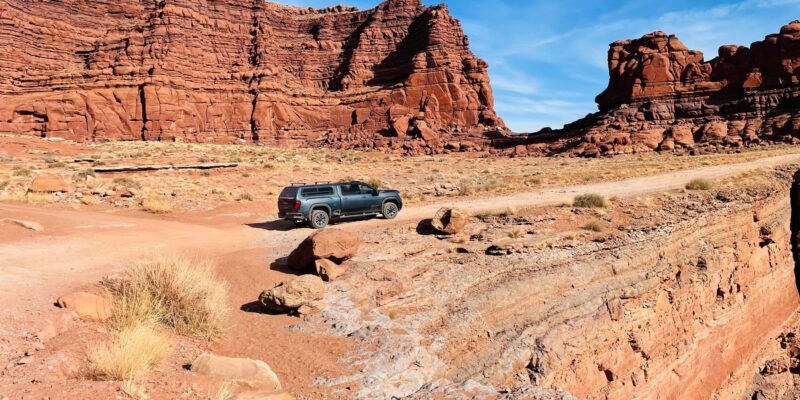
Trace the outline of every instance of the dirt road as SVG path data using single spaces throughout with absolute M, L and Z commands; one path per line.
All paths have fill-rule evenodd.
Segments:
M 0 241 L 0 301 L 22 289 L 33 289 L 49 283 L 62 285 L 66 282 L 92 281 L 99 275 L 124 266 L 125 260 L 161 251 L 181 252 L 202 255 L 211 255 L 238 250 L 294 243 L 309 233 L 309 229 L 288 229 L 291 225 L 278 222 L 227 227 L 160 219 L 150 216 L 125 216 L 106 212 L 65 210 L 6 204 L 0 204 L 0 218 L 14 218 L 31 220 L 43 223 L 47 229 L 42 235 L 28 236 L 20 240 Z M 781 165 L 800 161 L 800 153 L 761 159 L 740 164 L 713 166 L 617 181 L 547 189 L 502 196 L 461 200 L 450 200 L 428 205 L 405 207 L 397 219 L 390 221 L 378 219 L 341 224 L 336 227 L 353 231 L 420 221 L 431 216 L 442 206 L 460 207 L 472 212 L 499 210 L 508 207 L 520 208 L 555 205 L 582 193 L 595 193 L 605 196 L 633 197 L 650 193 L 683 188 L 688 181 L 697 178 L 715 180 L 751 169 Z

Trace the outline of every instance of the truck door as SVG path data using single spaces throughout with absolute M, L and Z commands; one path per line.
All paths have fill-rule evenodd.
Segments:
M 342 210 L 344 214 L 350 214 L 366 212 L 370 206 L 369 202 L 371 195 L 362 193 L 360 185 L 356 183 L 349 183 L 345 184 L 341 184 L 340 186 L 342 201 Z
M 380 212 L 382 205 L 378 200 L 376 193 L 376 189 L 364 184 L 360 184 L 359 187 L 362 194 L 366 196 L 365 199 L 365 211 L 374 212 Z

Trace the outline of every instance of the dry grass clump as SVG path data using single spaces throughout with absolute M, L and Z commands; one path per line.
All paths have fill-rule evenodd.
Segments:
M 30 168 L 26 167 L 17 166 L 15 167 L 14 167 L 12 175 L 16 177 L 28 177 L 32 176 L 32 171 Z
M 106 285 L 115 298 L 115 314 L 111 322 L 118 327 L 134 326 L 140 321 L 155 320 L 181 334 L 212 339 L 220 336 L 226 330 L 228 317 L 227 300 L 228 295 L 227 288 L 216 275 L 211 264 L 201 260 L 190 261 L 182 258 L 172 257 L 154 257 L 134 263 L 120 280 L 106 281 Z
M 142 208 L 146 211 L 155 214 L 166 214 L 172 212 L 172 207 L 166 200 L 157 198 L 145 198 L 142 203 Z
M 694 179 L 689 182 L 686 186 L 686 190 L 709 190 L 713 188 L 713 184 L 709 181 L 704 179 L 698 179 Z
M 24 195 L 24 201 L 29 204 L 36 205 L 41 205 L 54 203 L 56 200 L 52 193 L 38 192 L 29 192 Z
M 593 220 L 589 222 L 582 228 L 593 232 L 601 232 L 603 231 L 603 227 L 601 223 L 597 220 Z
M 94 377 L 117 380 L 134 380 L 142 377 L 168 357 L 172 351 L 172 344 L 168 337 L 154 328 L 150 323 L 138 323 L 117 331 L 109 342 L 96 345 L 88 350 L 89 366 Z
M 141 188 L 141 185 L 137 182 L 131 178 L 127 177 L 118 177 L 113 180 L 114 184 L 131 188 L 137 189 Z
M 581 208 L 604 208 L 607 204 L 606 200 L 604 197 L 597 194 L 585 194 L 576 196 L 573 201 L 573 206 Z

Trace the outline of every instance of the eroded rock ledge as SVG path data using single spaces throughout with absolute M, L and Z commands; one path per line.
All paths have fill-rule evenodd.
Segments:
M 446 6 L 425 7 L 419 0 L 387 0 L 374 9 L 363 11 L 340 6 L 318 10 L 277 5 L 262 0 L 199 2 L 186 0 L 46 1 L 3 0 L 0 4 L 0 131 L 83 140 L 170 140 L 219 143 L 252 142 L 303 145 L 323 144 L 348 148 L 389 148 L 410 153 L 442 152 L 446 145 L 458 151 L 485 140 L 485 130 L 503 127 L 503 122 L 495 116 L 486 63 L 473 55 L 457 20 L 450 16 Z
M 772 349 L 791 324 L 800 304 L 792 247 L 792 209 L 800 210 L 800 201 L 790 201 L 790 188 L 798 165 L 788 168 L 750 173 L 709 192 L 672 193 L 644 199 L 621 200 L 604 212 L 557 208 L 518 216 L 472 218 L 464 240 L 442 241 L 431 236 L 398 237 L 406 252 L 396 253 L 368 237 L 361 254 L 379 254 L 380 262 L 356 258 L 348 267 L 351 273 L 331 287 L 320 323 L 359 341 L 363 352 L 352 360 L 362 366 L 362 372 L 332 383 L 354 380 L 362 398 L 429 397 L 445 394 L 451 398 L 502 398 L 501 393 L 534 393 L 539 388 L 548 389 L 526 398 L 571 398 L 560 389 L 582 399 L 663 399 L 684 397 L 737 399 L 759 390 L 760 372 L 775 357 L 788 366 L 797 352 L 778 357 Z M 595 217 L 606 227 L 603 233 L 590 233 L 577 227 Z M 489 246 L 507 249 L 500 255 L 483 251 Z M 791 381 L 791 372 L 786 368 L 782 381 Z

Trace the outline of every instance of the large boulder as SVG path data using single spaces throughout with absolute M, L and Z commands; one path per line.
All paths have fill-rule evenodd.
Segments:
M 82 320 L 91 321 L 103 321 L 111 317 L 113 310 L 113 305 L 110 299 L 107 297 L 92 293 L 84 292 L 75 292 L 58 298 L 57 303 L 60 307 L 74 311 Z
M 258 360 L 225 357 L 204 353 L 197 357 L 191 364 L 191 371 L 203 375 L 230 382 L 240 388 L 245 388 L 251 390 L 259 390 L 275 392 L 282 389 L 281 384 L 277 376 L 265 362 Z
M 297 312 L 301 314 L 305 314 L 318 309 L 317 302 L 323 299 L 324 295 L 324 284 L 320 277 L 313 275 L 304 275 L 293 279 L 286 281 L 280 283 L 271 289 L 261 293 L 259 299 L 263 306 L 271 310 L 282 312 Z
M 356 235 L 339 229 L 331 228 L 327 228 L 313 234 L 303 241 L 288 257 L 288 266 L 293 269 L 306 272 L 316 272 L 314 262 L 320 259 L 327 259 L 337 263 L 340 263 L 353 257 L 356 253 L 361 244 L 361 239 Z
M 436 229 L 444 233 L 451 234 L 456 234 L 461 232 L 466 225 L 467 217 L 465 213 L 459 210 L 450 208 L 441 208 L 434 216 L 431 221 L 432 226 Z
M 48 174 L 43 174 L 35 177 L 31 184 L 29 191 L 34 192 L 50 193 L 61 192 L 69 192 L 74 189 L 72 185 L 59 176 Z

